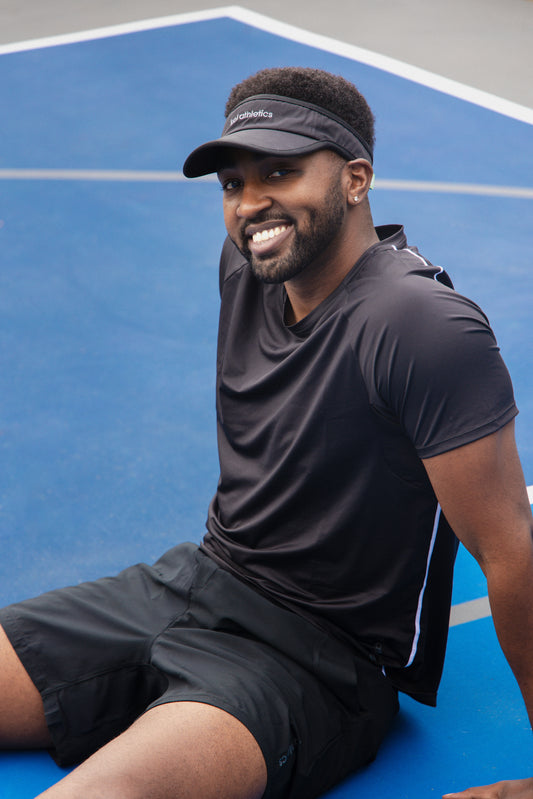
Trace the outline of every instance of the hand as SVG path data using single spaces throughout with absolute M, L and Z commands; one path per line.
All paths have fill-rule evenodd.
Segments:
M 461 792 L 446 794 L 442 799 L 533 799 L 533 778 L 517 780 L 503 781 L 489 785 L 467 789 Z

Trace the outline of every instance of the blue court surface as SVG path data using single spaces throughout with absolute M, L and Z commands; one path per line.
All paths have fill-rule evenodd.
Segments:
M 355 82 L 370 101 L 377 118 L 376 186 L 372 199 L 376 224 L 400 221 L 427 258 L 448 268 L 459 290 L 475 299 L 488 313 L 514 381 L 518 405 L 517 436 L 528 486 L 533 485 L 533 380 L 531 252 L 533 248 L 533 121 L 513 116 L 411 79 L 331 43 L 323 47 L 231 16 L 176 19 L 137 30 L 112 31 L 0 50 L 0 249 L 0 456 L 0 603 L 5 604 L 56 586 L 102 576 L 139 560 L 151 561 L 179 541 L 201 539 L 208 503 L 217 482 L 214 406 L 214 363 L 218 297 L 218 251 L 224 235 L 219 187 L 212 180 L 184 181 L 179 170 L 188 151 L 221 131 L 225 98 L 233 84 L 261 67 L 298 64 L 326 68 Z M 425 708 L 406 698 L 393 732 L 374 764 L 332 792 L 337 799 L 359 796 L 386 799 L 421 799 L 470 785 L 532 774 L 531 734 L 522 700 L 496 642 L 491 620 L 479 607 L 487 593 L 483 576 L 471 557 L 460 551 L 453 602 L 467 613 L 452 625 L 438 709 Z M 62 776 L 47 753 L 0 753 L 0 799 L 30 799 Z

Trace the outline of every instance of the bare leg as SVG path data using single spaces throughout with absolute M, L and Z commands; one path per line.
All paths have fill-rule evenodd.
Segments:
M 101 749 L 57 784 L 41 794 L 42 799 L 168 799 L 260 799 L 266 787 L 266 767 L 261 750 L 252 735 L 238 720 L 221 710 L 201 703 L 181 702 L 162 705 L 147 712 L 125 732 Z M 45 721 L 41 697 L 18 658 L 2 628 L 0 626 L 0 748 L 46 748 L 52 744 Z
M 57 784 L 44 792 L 36 799 L 260 799 L 266 787 L 266 766 L 260 748 L 248 730 L 236 719 L 220 709 L 196 702 L 179 702 L 158 706 L 147 712 L 126 731 L 101 749 Z
M 0 748 L 46 748 L 52 744 L 45 721 L 43 706 L 40 695 L 17 656 L 2 627 L 0 627 Z

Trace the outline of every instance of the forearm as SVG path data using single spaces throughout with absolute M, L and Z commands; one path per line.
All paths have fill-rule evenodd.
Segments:
M 427 472 L 445 515 L 458 537 L 480 564 L 486 576 L 494 623 L 501 646 L 522 691 L 530 721 L 533 725 L 533 520 L 525 482 L 514 440 L 514 425 L 510 423 L 496 433 L 465 446 L 424 461 Z M 453 795 L 453 799 L 533 799 L 533 778 L 475 788 Z
M 494 565 L 485 567 L 489 596 L 494 623 L 499 642 L 520 687 L 526 706 L 530 721 L 533 727 L 533 544 L 525 551 L 511 562 L 504 560 Z

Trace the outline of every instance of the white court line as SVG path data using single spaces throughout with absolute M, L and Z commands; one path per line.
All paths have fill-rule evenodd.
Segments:
M 238 6 L 230 6 L 214 9 L 157 18 L 74 33 L 19 42 L 0 46 L 0 55 L 81 42 L 224 17 L 228 17 L 291 40 L 355 60 L 527 123 L 533 124 L 533 109 L 515 103 L 395 59 L 287 24 Z M 97 180 L 138 181 L 180 181 L 185 178 L 178 172 L 121 171 L 113 170 L 19 170 L 0 170 L 0 179 Z M 526 188 L 393 180 L 376 180 L 376 189 L 427 191 L 532 198 L 533 190 Z M 452 607 L 451 626 L 490 615 L 487 596 Z M 533 486 L 528 486 L 529 501 L 533 504 Z M 208 176 L 202 180 L 214 181 L 214 176 Z
M 232 17 L 231 11 L 235 7 L 221 7 L 197 12 L 191 12 L 118 24 L 65 34 L 61 34 L 0 45 L 0 55 L 15 53 L 57 46 L 79 43 L 167 27 L 178 25 L 212 20 L 221 17 Z
M 213 19 L 227 17 L 278 36 L 363 63 L 513 118 L 533 125 L 533 109 L 507 100 L 390 57 L 291 25 L 238 6 L 227 6 L 213 9 L 156 18 L 110 26 L 79 32 L 24 41 L 0 46 L 0 55 L 81 42 Z
M 18 169 L 0 169 L 0 180 L 51 180 L 78 181 L 157 182 L 178 182 L 189 181 L 180 171 L 118 170 L 76 169 Z M 533 188 L 525 187 L 454 183 L 375 178 L 375 189 L 474 195 L 521 199 L 533 199 Z M 218 182 L 215 175 L 207 175 L 192 182 Z
M 188 180 L 180 171 L 128 170 L 74 169 L 17 169 L 0 169 L 0 180 L 46 180 L 69 181 L 84 181 L 153 182 L 182 182 Z M 204 176 L 209 178 L 209 182 L 217 181 L 216 175 Z
M 450 616 L 450 627 L 491 616 L 491 612 L 488 595 L 480 598 L 457 604 L 452 606 Z
M 0 179 L 29 180 L 78 180 L 101 181 L 130 181 L 181 182 L 187 180 L 181 172 L 163 171 L 94 170 L 67 170 L 51 169 L 47 170 L 29 169 L 2 169 L 0 173 Z M 533 189 L 524 189 L 517 187 L 506 187 L 465 184 L 424 182 L 422 181 L 376 180 L 376 188 L 380 188 L 396 190 L 435 191 L 454 193 L 464 193 L 513 197 L 526 197 L 533 200 Z M 484 597 L 452 606 L 449 626 L 454 626 L 491 615 L 488 597 Z M 216 176 L 208 174 L 191 182 L 217 182 Z M 527 487 L 529 501 L 533 505 L 533 485 Z
M 533 199 L 533 188 L 525 187 L 476 184 L 444 182 L 389 179 L 382 179 L 376 178 L 374 184 L 377 189 L 443 193 L 460 194 L 514 198 L 519 199 Z

